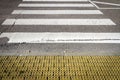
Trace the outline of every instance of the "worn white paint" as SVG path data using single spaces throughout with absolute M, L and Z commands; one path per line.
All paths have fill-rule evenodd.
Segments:
M 67 3 L 60 3 L 54 4 L 56 3 L 52 4 L 54 3 L 48 4 L 50 3 L 45 4 L 47 3 L 42 4 L 41 2 L 41 4 L 37 3 L 38 4 L 34 3 L 28 3 L 30 4 L 26 3 L 21 3 L 23 4 L 19 4 L 18 7 L 95 7 L 93 5 L 89 3 L 85 4 L 76 3 L 72 4 L 74 3 L 65 4 Z
M 97 10 L 15 10 L 11 13 L 14 14 L 103 14 L 101 11 Z
M 71 2 L 87 2 L 89 0 L 22 0 L 25 1 L 30 1 L 34 2 L 41 1 L 51 1 L 49 2 L 53 1 L 57 2 L 55 1 L 60 2 L 67 2 L 65 1 L 69 2 L 73 1 Z
M 116 25 L 112 20 L 108 19 L 7 19 L 1 24 L 4 25 Z
M 72 32 L 74 33 L 70 32 L 54 32 L 56 33 L 44 32 L 41 33 L 37 32 L 39 33 L 35 32 L 37 33 L 33 32 L 13 32 L 15 33 L 11 32 L 7 32 L 9 33 L 2 33 L 0 36 L 0 38 L 5 37 L 9 38 L 8 44 L 9 43 L 25 43 L 23 42 L 28 43 L 120 43 L 120 33 L 80 33 L 78 32 L 79 33 Z

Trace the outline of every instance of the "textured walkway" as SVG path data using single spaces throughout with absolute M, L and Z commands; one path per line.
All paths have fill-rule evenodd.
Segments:
M 120 80 L 120 56 L 24 56 L 20 57 L 14 56 L 1 56 L 0 59 L 0 80 Z

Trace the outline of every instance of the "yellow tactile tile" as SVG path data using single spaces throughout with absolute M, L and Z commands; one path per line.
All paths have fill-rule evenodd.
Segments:
M 0 56 L 0 80 L 120 80 L 120 56 L 19 56 Z

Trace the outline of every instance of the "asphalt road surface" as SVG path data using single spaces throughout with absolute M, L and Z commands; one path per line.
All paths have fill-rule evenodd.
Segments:
M 118 0 L 1 0 L 0 5 L 0 55 L 17 55 L 21 56 L 26 55 L 56 55 L 60 56 L 77 55 L 120 55 L 120 1 Z

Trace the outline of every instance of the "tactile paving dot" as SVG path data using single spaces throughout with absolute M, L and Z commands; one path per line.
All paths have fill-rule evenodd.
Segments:
M 0 56 L 0 80 L 120 80 L 120 56 L 23 56 L 17 57 L 19 56 Z

